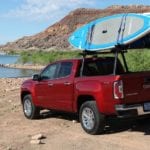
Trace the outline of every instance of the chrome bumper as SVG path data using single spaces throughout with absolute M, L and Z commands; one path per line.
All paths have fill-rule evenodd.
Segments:
M 116 105 L 115 107 L 118 117 L 131 117 L 145 115 L 150 114 L 150 111 L 144 111 L 143 106 L 142 104 L 132 105 L 124 105 L 118 104 L 120 105 Z

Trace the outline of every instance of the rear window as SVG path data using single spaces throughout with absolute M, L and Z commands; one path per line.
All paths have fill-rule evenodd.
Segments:
M 95 59 L 91 59 L 90 61 L 90 59 L 85 61 L 83 72 L 83 75 L 86 76 L 93 76 L 106 75 L 113 74 L 114 65 L 114 61 L 115 61 L 114 57 L 108 57 L 104 58 L 100 58 L 93 60 Z M 117 74 L 122 74 L 124 71 L 122 66 L 119 60 L 118 61 L 117 70 Z

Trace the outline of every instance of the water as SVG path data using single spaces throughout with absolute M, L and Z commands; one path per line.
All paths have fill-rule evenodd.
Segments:
M 34 74 L 39 72 L 38 71 L 29 69 L 22 69 L 8 68 L 0 67 L 0 78 L 5 78 L 20 77 L 30 77 Z M 12 64 L 16 63 L 19 58 L 19 56 L 4 55 L 0 55 L 0 64 Z
M 19 56 L 7 55 L 0 55 L 0 64 L 12 64 L 16 63 L 19 58 Z

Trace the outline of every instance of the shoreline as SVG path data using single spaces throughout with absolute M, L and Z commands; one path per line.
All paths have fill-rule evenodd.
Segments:
M 41 70 L 46 66 L 41 65 L 37 65 L 23 64 L 0 64 L 0 67 L 9 68 L 23 69 L 28 69 L 37 70 Z

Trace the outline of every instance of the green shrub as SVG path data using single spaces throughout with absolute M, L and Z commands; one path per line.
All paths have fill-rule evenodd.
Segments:
M 22 51 L 21 56 L 19 61 L 24 64 L 26 63 L 30 63 L 37 64 L 45 65 L 52 62 L 63 59 L 74 58 L 80 57 L 79 56 L 79 52 L 77 51 L 53 51 L 49 52 L 37 51 L 39 52 L 33 51 L 35 52 L 23 52 Z
M 129 69 L 129 71 L 134 71 L 132 72 L 141 71 L 150 70 L 150 49 L 145 49 L 141 50 L 129 50 L 127 54 L 126 53 L 126 58 Z
M 71 58 L 78 58 L 82 56 L 79 53 L 82 51 L 53 51 L 49 52 L 37 51 L 32 51 L 30 52 L 23 52 L 21 53 L 20 62 L 24 64 L 27 63 L 38 64 L 45 65 L 52 62 L 59 60 Z M 134 71 L 132 72 L 141 71 L 150 70 L 150 49 L 143 49 L 141 50 L 129 50 L 125 55 L 128 67 L 129 67 L 129 71 Z

